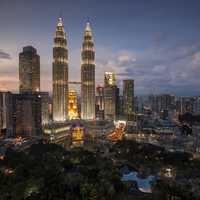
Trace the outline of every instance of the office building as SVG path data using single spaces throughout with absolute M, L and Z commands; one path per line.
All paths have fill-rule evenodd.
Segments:
M 97 86 L 96 91 L 96 119 L 104 119 L 104 87 L 101 86 Z
M 116 85 L 116 83 L 115 74 L 112 72 L 105 72 L 104 79 L 104 115 L 105 119 L 110 120 L 114 120 L 116 118 L 117 110 L 117 99 L 119 91 Z
M 1 135 L 8 136 L 12 135 L 13 127 L 12 128 L 13 123 L 12 118 L 12 93 L 8 92 L 0 92 L 0 131 Z
M 13 135 L 14 137 L 19 136 L 28 137 L 41 136 L 42 132 L 42 103 L 41 98 L 37 95 L 39 94 L 24 93 L 26 94 L 13 94 L 13 100 L 12 98 L 13 104 L 13 108 L 12 106 L 13 112 Z
M 130 79 L 128 80 L 123 80 L 123 102 L 124 114 L 125 116 L 132 115 L 134 112 L 134 80 Z
M 20 93 L 29 92 L 39 92 L 40 90 L 40 57 L 41 56 L 37 55 L 37 52 L 35 48 L 31 46 L 27 46 L 23 48 L 23 53 L 22 51 L 19 55 L 19 87 Z

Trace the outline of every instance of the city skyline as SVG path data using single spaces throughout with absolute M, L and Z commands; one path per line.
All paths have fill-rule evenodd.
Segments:
M 200 5 L 199 1 L 192 0 L 193 4 L 177 0 L 176 3 L 170 2 L 163 2 L 164 6 L 155 0 L 150 3 L 143 1 L 117 1 L 114 5 L 112 0 L 106 2 L 104 1 L 100 3 L 88 1 L 84 4 L 80 1 L 70 2 L 60 1 L 57 3 L 51 2 L 49 3 L 36 1 L 28 2 L 25 1 L 15 2 L 1 0 L 0 19 L 1 33 L 0 44 L 0 71 L 1 75 L 0 82 L 0 89 L 6 89 L 12 91 L 18 91 L 18 55 L 23 46 L 31 45 L 36 48 L 41 60 L 41 91 L 52 91 L 52 76 L 51 72 L 53 37 L 56 22 L 61 11 L 69 42 L 69 81 L 80 80 L 80 70 L 81 66 L 80 61 L 82 36 L 85 24 L 88 18 L 92 25 L 94 33 L 96 56 L 96 85 L 103 84 L 103 75 L 105 71 L 112 71 L 118 75 L 116 78 L 120 87 L 122 86 L 122 80 L 130 78 L 135 80 L 135 84 L 136 94 L 162 93 L 171 92 L 181 95 L 199 95 L 200 90 L 199 87 L 200 81 L 198 77 L 200 70 L 200 53 L 199 22 L 200 16 L 198 12 Z M 38 9 L 37 16 L 31 9 Z M 102 15 L 101 10 L 106 14 Z M 42 11 L 46 8 L 47 12 Z M 121 10 L 121 16 L 118 15 Z
M 55 200 L 77 199 L 82 200 L 124 200 L 128 199 L 157 200 L 200 200 L 200 78 L 200 0 L 62 0 L 0 0 L 0 126 L 0 200 Z

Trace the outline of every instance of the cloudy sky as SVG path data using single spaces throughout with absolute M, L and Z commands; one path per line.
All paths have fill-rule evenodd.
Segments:
M 41 89 L 47 91 L 51 91 L 52 87 L 52 53 L 53 39 L 56 23 L 61 12 L 64 19 L 64 23 L 68 39 L 70 60 L 69 67 L 69 80 L 80 80 L 80 50 L 85 24 L 88 18 L 90 20 L 94 35 L 96 54 L 96 80 L 97 84 L 103 83 L 103 73 L 106 71 L 112 71 L 116 73 L 119 86 L 122 86 L 122 79 L 131 78 L 135 80 L 135 86 L 136 94 L 162 93 L 168 92 L 180 95 L 200 95 L 200 0 L 0 0 L 0 89 L 18 91 L 18 55 L 24 45 L 32 45 L 36 48 L 41 58 Z

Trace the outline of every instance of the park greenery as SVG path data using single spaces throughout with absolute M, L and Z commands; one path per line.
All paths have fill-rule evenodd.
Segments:
M 19 152 L 15 152 L 12 150 L 7 150 L 5 161 L 1 165 L 13 170 L 13 174 L 5 176 L 5 175 L 1 173 L 0 182 L 0 199 L 13 199 L 20 200 L 25 199 L 32 200 L 45 199 L 57 200 L 66 199 L 70 200 L 87 199 L 114 199 L 115 196 L 123 191 L 123 185 L 120 179 L 120 175 L 118 170 L 114 168 L 109 160 L 103 159 L 97 155 L 81 149 L 77 149 L 70 151 L 66 151 L 62 147 L 52 144 L 35 144 L 37 145 L 32 145 L 28 153 Z
M 189 199 L 187 195 L 194 195 L 187 191 L 187 188 L 179 187 L 175 184 L 170 184 L 164 180 L 158 180 L 152 194 L 138 193 L 130 194 L 130 183 L 125 183 L 121 181 L 121 176 L 120 169 L 122 165 L 129 165 L 135 169 L 144 173 L 152 173 L 156 174 L 164 165 L 169 165 L 174 167 L 180 172 L 179 176 L 192 176 L 195 174 L 200 177 L 200 172 L 196 171 L 200 166 L 199 162 L 191 160 L 191 155 L 183 153 L 168 153 L 162 148 L 151 145 L 144 144 L 128 141 L 120 141 L 113 145 L 110 150 L 110 154 L 106 157 L 101 155 L 101 153 L 90 152 L 81 148 L 75 148 L 70 150 L 66 150 L 60 146 L 53 144 L 34 144 L 25 152 L 17 152 L 11 149 L 8 149 L 5 156 L 5 159 L 0 162 L 0 200 L 113 200 L 111 199 L 120 200 L 131 199 L 136 200 L 171 199 L 175 197 L 178 199 Z M 6 169 L 10 169 L 9 173 L 5 173 Z

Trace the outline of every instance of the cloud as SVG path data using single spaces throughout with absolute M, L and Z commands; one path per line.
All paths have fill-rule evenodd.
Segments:
M 0 59 L 11 59 L 11 58 L 10 54 L 9 54 L 5 52 L 1 49 L 0 50 Z
M 175 44 L 160 48 L 155 47 L 147 48 L 142 51 L 135 51 L 137 50 L 129 51 L 121 51 L 117 52 L 113 50 L 107 54 L 111 55 L 106 59 L 100 56 L 98 60 L 96 71 L 100 65 L 101 71 L 110 70 L 114 71 L 117 75 L 117 79 L 120 86 L 122 84 L 122 80 L 127 78 L 131 78 L 135 80 L 135 89 L 137 94 L 162 93 L 169 92 L 175 93 L 178 95 L 200 95 L 200 87 L 199 89 L 200 81 L 199 77 L 200 71 L 200 45 L 193 43 L 185 43 L 180 44 Z M 97 76 L 103 76 L 103 73 L 97 73 Z
M 7 71 L 9 72 L 4 71 L 6 72 L 1 72 L 0 81 L 0 90 L 9 91 L 18 91 L 18 83 L 19 85 L 18 73 L 17 73 L 14 71 Z
M 153 45 L 157 46 L 155 47 L 160 47 L 161 45 L 166 44 L 166 40 L 168 39 L 168 34 L 165 32 L 155 32 L 153 35 Z
M 13 56 L 12 60 L 10 54 L 8 54 L 0 50 L 0 85 L 0 90 L 18 91 L 18 85 L 19 81 L 18 74 L 18 59 L 14 57 Z
M 164 65 L 155 65 L 152 69 L 152 71 L 158 74 L 163 74 L 166 70 L 166 66 Z
M 200 95 L 200 81 L 199 77 L 200 71 L 200 44 L 193 42 L 185 42 L 177 44 L 168 41 L 168 45 L 164 45 L 164 39 L 160 40 L 160 44 L 159 48 L 155 45 L 142 50 L 113 49 L 109 46 L 96 46 L 96 85 L 104 83 L 104 75 L 105 71 L 112 71 L 116 74 L 117 84 L 122 88 L 122 79 L 135 79 L 135 86 L 136 94 L 160 93 L 171 92 L 180 95 Z M 4 52 L 7 57 L 7 59 L 2 59 L 0 55 L 0 89 L 3 88 L 7 88 L 12 91 L 18 91 L 18 56 L 10 56 Z M 52 65 L 50 60 L 41 56 L 41 89 L 43 90 L 52 91 Z M 71 57 L 69 65 L 69 80 L 72 81 L 80 80 L 80 49 L 75 49 L 70 52 Z M 0 54 L 1 56 L 3 51 L 0 50 Z M 79 88 L 80 91 L 80 86 L 76 86 Z
M 197 52 L 193 54 L 195 55 L 192 56 L 193 62 L 195 64 L 200 64 L 200 51 Z
M 128 51 L 124 51 L 126 52 L 121 52 L 118 57 L 119 58 L 117 58 L 120 64 L 125 64 L 123 63 L 127 64 L 125 63 L 135 62 L 136 60 L 136 56 L 132 53 Z

